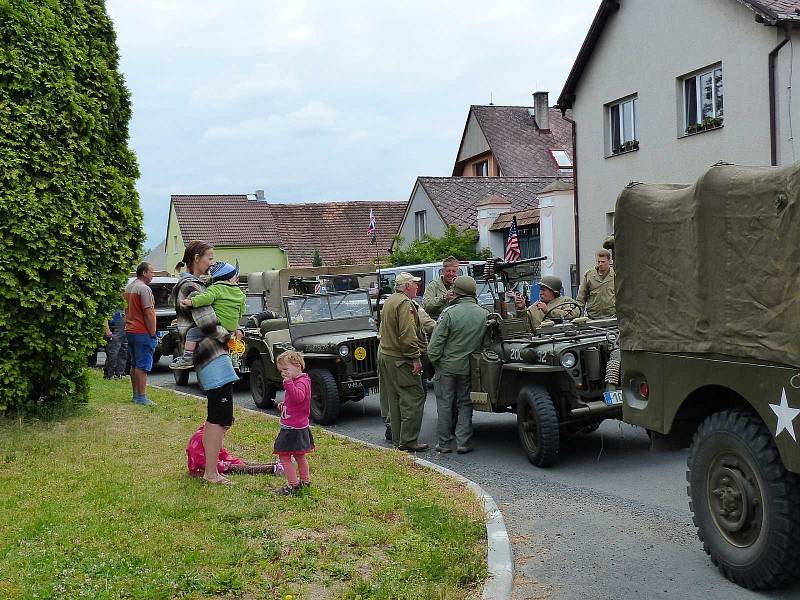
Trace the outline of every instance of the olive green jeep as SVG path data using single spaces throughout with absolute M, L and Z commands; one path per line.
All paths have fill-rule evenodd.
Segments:
M 800 164 L 782 168 L 766 167 L 750 168 L 716 164 L 693 185 L 629 185 L 618 198 L 615 215 L 616 293 L 620 329 L 621 373 L 619 381 L 624 421 L 646 428 L 656 440 L 663 437 L 690 446 L 687 472 L 689 504 L 704 549 L 726 577 L 745 588 L 764 589 L 781 586 L 800 574 L 800 430 L 800 341 Z

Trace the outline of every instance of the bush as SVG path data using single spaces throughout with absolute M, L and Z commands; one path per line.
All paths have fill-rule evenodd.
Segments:
M 400 235 L 395 238 L 395 249 L 390 258 L 391 264 L 397 266 L 420 264 L 440 261 L 451 255 L 460 260 L 483 260 L 493 257 L 488 247 L 477 251 L 477 244 L 479 237 L 478 232 L 470 228 L 460 232 L 454 225 L 449 225 L 442 237 L 438 238 L 426 233 L 421 240 L 416 240 L 405 248 L 402 247 L 403 239 Z
M 0 255 L 0 331 L 0 412 L 50 412 L 86 399 L 85 365 L 90 351 L 102 335 L 102 322 L 119 303 L 124 280 L 142 247 L 142 217 L 134 184 L 139 172 L 134 154 L 127 146 L 130 98 L 118 69 L 118 52 L 112 24 L 101 0 L 0 0 Z

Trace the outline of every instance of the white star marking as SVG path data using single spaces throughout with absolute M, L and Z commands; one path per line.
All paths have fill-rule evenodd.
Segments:
M 776 438 L 782 431 L 786 430 L 791 436 L 796 443 L 797 439 L 793 425 L 793 419 L 800 413 L 800 409 L 791 408 L 788 404 L 785 388 L 782 391 L 780 404 L 768 404 L 778 418 L 775 436 Z

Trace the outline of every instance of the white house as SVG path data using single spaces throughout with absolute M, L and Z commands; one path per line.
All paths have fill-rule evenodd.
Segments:
M 717 161 L 748 165 L 786 164 L 800 159 L 800 150 L 794 142 L 793 123 L 800 125 L 800 102 L 792 102 L 793 71 L 800 73 L 800 56 L 794 57 L 793 42 L 800 41 L 800 32 L 791 28 L 800 25 L 800 2 L 784 0 L 602 0 L 558 101 L 558 108 L 571 111 L 576 125 L 575 139 L 576 207 L 578 214 L 579 266 L 584 270 L 591 266 L 604 238 L 613 231 L 614 206 L 619 193 L 629 181 L 676 183 L 690 183 Z

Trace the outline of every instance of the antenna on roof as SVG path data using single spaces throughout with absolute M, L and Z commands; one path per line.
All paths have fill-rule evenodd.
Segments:
M 490 100 L 489 104 L 490 106 L 493 105 L 493 95 L 491 91 L 490 92 Z

